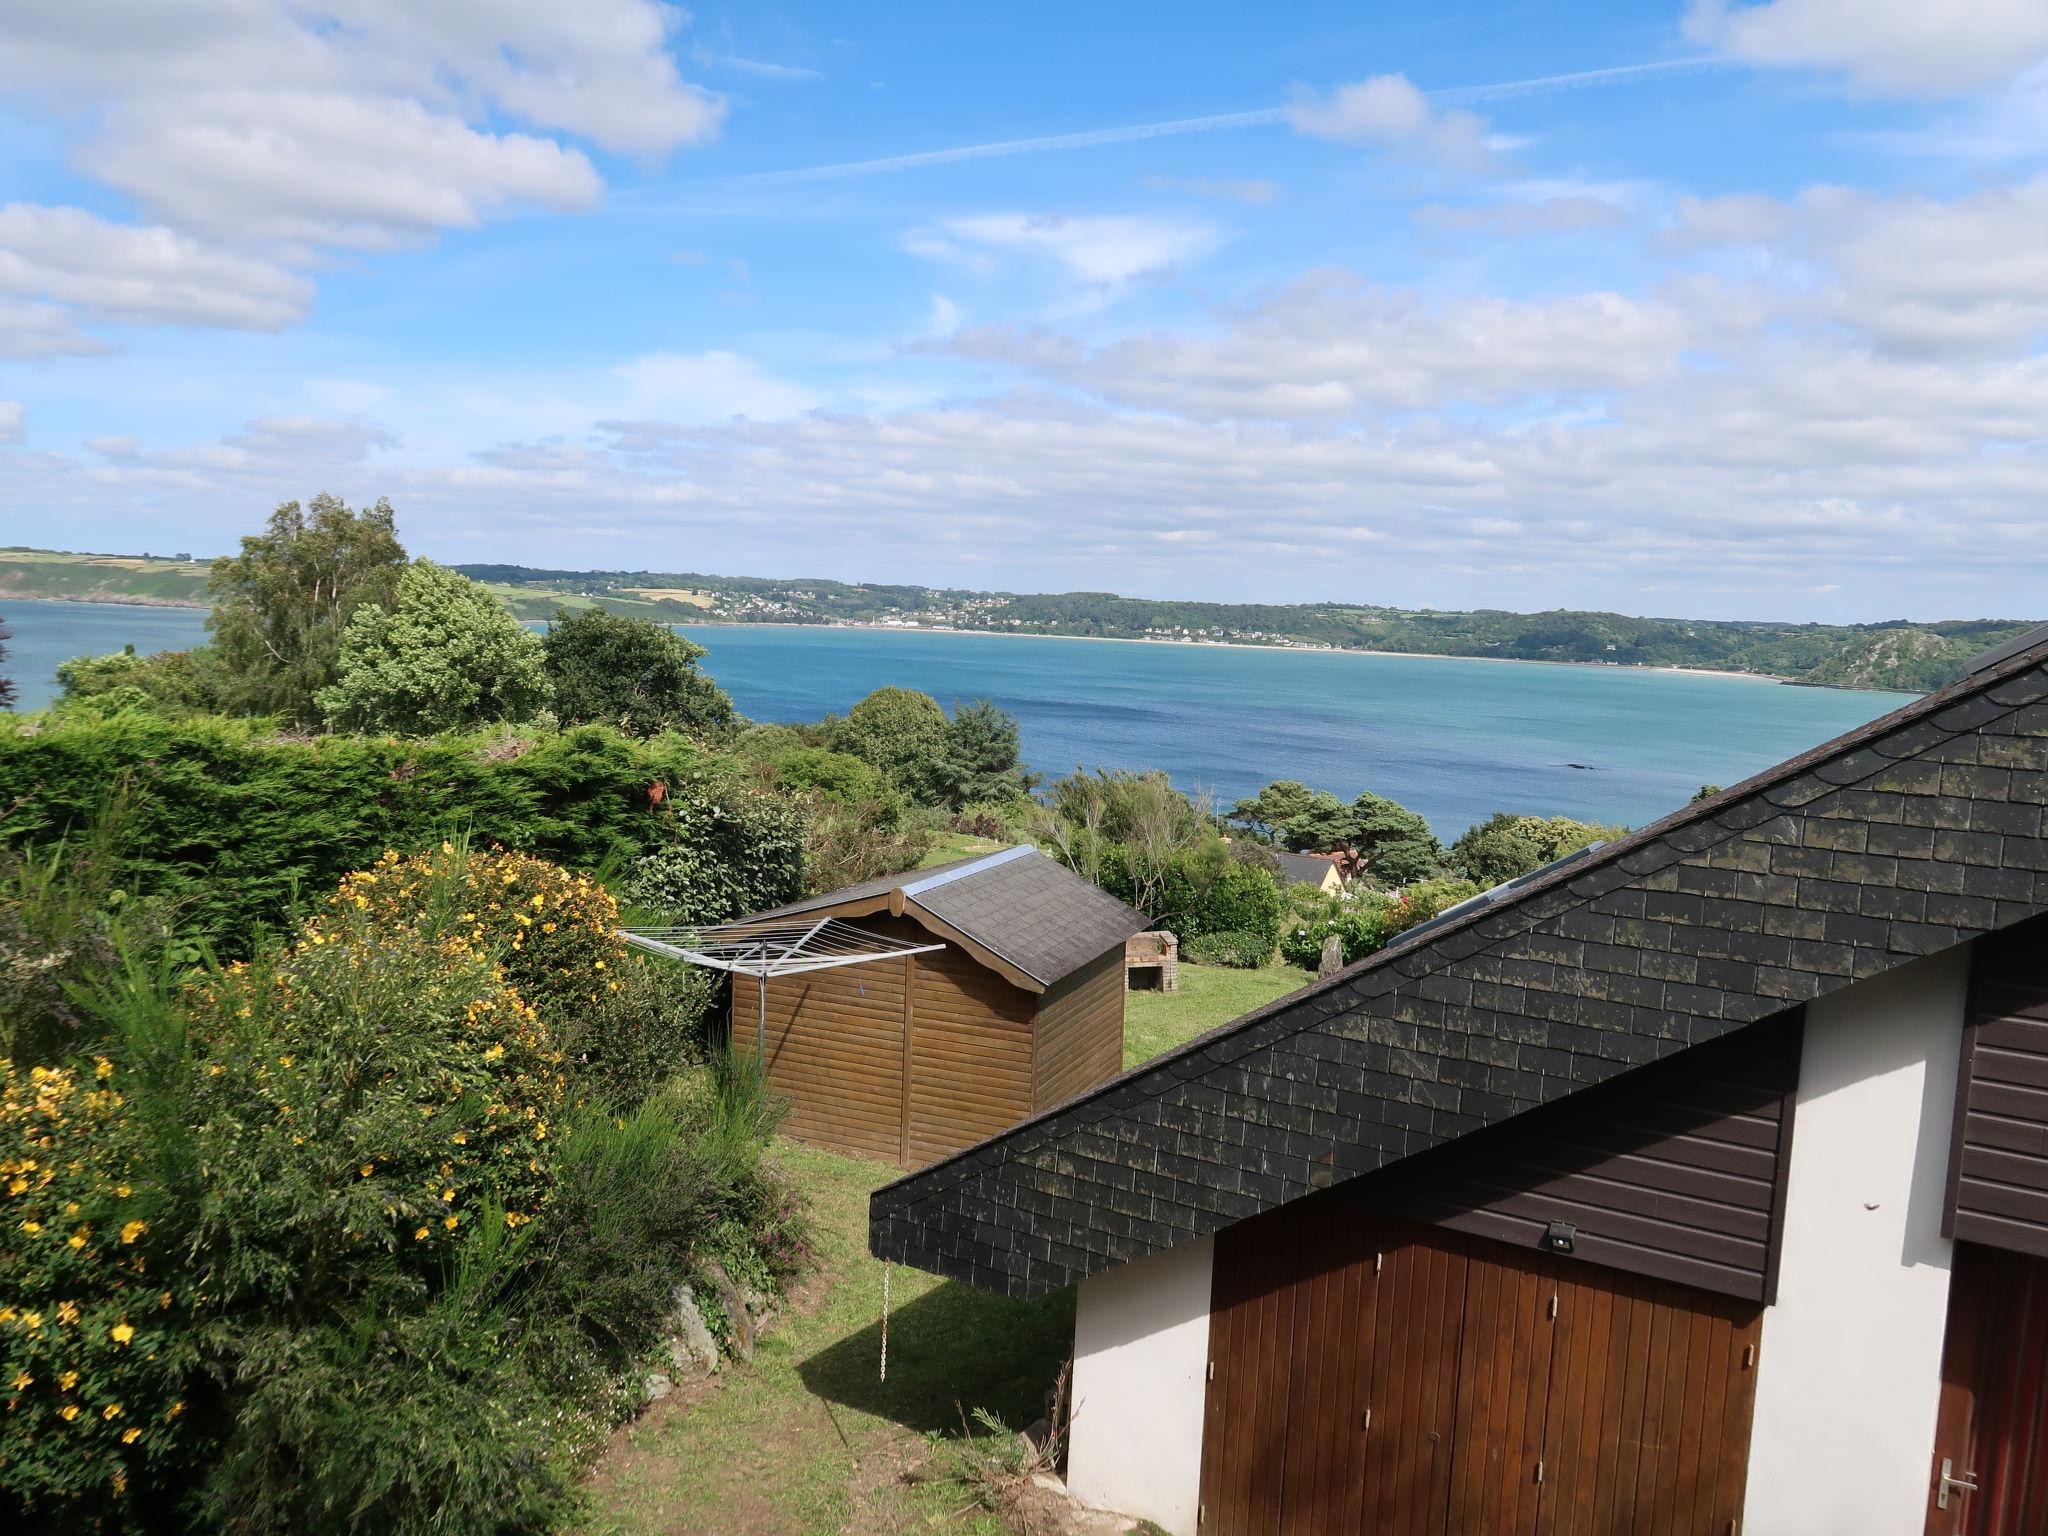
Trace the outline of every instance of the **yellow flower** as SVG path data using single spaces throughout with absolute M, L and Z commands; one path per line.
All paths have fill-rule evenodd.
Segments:
M 185 1407 L 183 1400 L 178 1400 L 167 1410 L 165 1416 L 166 1420 L 173 1419 L 182 1413 Z
M 451 1231 L 459 1225 L 459 1215 L 451 1214 L 443 1219 L 443 1226 Z
M 426 1226 L 421 1226 L 415 1230 L 414 1236 L 416 1240 L 425 1240 L 430 1234 L 430 1228 Z
M 123 1413 L 122 1404 L 114 1403 L 108 1405 L 103 1411 L 102 1416 L 104 1420 L 111 1421 Z
M 25 1177 L 17 1176 L 9 1181 L 8 1190 L 9 1195 L 18 1195 L 28 1190 L 29 1182 Z
M 133 1192 L 132 1187 L 126 1184 L 118 1186 L 116 1192 L 118 1197 L 124 1199 L 131 1197 Z
M 40 1233 L 42 1229 L 41 1224 L 33 1220 L 26 1220 L 21 1225 L 21 1230 L 32 1236 Z
M 74 1387 L 79 1378 L 79 1373 L 75 1370 L 70 1370 L 61 1374 L 57 1381 L 61 1391 L 68 1392 Z
M 442 1191 L 441 1198 L 444 1202 L 449 1202 L 454 1198 L 455 1192 L 452 1188 L 446 1188 Z
M 147 1228 L 147 1222 L 140 1220 L 131 1220 L 124 1225 L 121 1231 L 121 1241 L 124 1245 L 133 1243 Z
M 58 1411 L 59 1417 L 68 1422 L 73 1421 L 79 1416 L 80 1410 L 79 1406 L 75 1404 L 67 1404 Z
M 502 1044 L 494 1044 L 484 1051 L 483 1055 L 485 1060 L 494 1061 L 504 1057 L 505 1049 Z
M 113 1069 L 112 1063 L 104 1057 L 95 1057 L 95 1073 L 97 1079 L 104 1080 L 112 1075 Z
M 21 1320 L 26 1327 L 32 1330 L 40 1328 L 43 1320 L 41 1312 L 32 1310 L 24 1310 L 21 1314 Z
M 372 1164 L 366 1163 L 360 1167 L 360 1176 L 366 1179 L 372 1176 L 374 1169 Z
M 14 1390 L 25 1389 L 33 1383 L 33 1378 L 27 1371 L 23 1370 L 16 1373 L 11 1384 Z
M 110 1335 L 115 1342 L 125 1346 L 131 1342 L 136 1332 L 133 1326 L 124 1321 L 114 1326 L 110 1331 Z
M 88 1240 L 90 1231 L 89 1226 L 82 1225 L 73 1232 L 67 1239 L 67 1245 L 74 1249 L 82 1248 Z
M 466 1145 L 468 1140 L 466 1132 L 459 1131 L 450 1138 L 456 1145 Z
M 133 1445 L 140 1437 L 143 1430 L 139 1427 L 132 1427 L 122 1433 L 121 1439 L 124 1444 Z
M 57 1318 L 60 1324 L 66 1326 L 72 1325 L 78 1322 L 80 1313 L 76 1303 L 69 1301 L 61 1301 L 57 1309 Z
M 160 1303 L 160 1307 L 167 1310 L 172 1304 L 173 1300 L 173 1296 L 170 1291 L 166 1291 L 161 1294 Z

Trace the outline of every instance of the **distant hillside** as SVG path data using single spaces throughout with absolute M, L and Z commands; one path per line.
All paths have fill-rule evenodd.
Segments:
M 609 607 L 645 602 L 652 594 L 687 592 L 700 607 L 685 617 L 714 622 L 857 623 L 994 632 L 1262 645 L 1749 672 L 1831 687 L 1922 691 L 1950 681 L 1970 657 L 2028 628 L 2028 620 L 1967 620 L 1918 625 L 1898 621 L 1858 626 L 1660 619 L 1594 612 L 1433 611 L 1334 603 L 1276 605 L 1139 599 L 1103 592 L 1029 595 L 801 579 L 732 578 L 696 573 L 569 571 L 493 565 L 457 567 L 503 592 L 557 601 L 566 593 Z
M 207 563 L 185 557 L 79 554 L 10 547 L 0 549 L 0 603 L 9 597 L 181 606 L 205 606 Z
M 1839 688 L 1925 691 L 1952 680 L 1972 656 L 2025 630 L 2029 621 L 1981 619 L 1918 624 L 1898 620 L 1857 626 L 1665 619 L 1565 610 L 1540 613 L 1416 610 L 1344 603 L 1246 604 L 1140 599 L 1100 591 L 1037 595 L 799 578 L 730 577 L 691 572 L 581 571 L 473 563 L 454 568 L 487 585 L 518 618 L 543 620 L 559 609 L 595 608 L 672 623 L 872 624 L 985 632 L 1240 644 L 1746 672 Z M 182 558 L 76 554 L 0 548 L 0 605 L 12 596 L 204 606 L 207 564 Z

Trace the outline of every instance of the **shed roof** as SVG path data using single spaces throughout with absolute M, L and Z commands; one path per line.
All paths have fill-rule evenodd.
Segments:
M 1985 658 L 1959 682 L 1614 842 L 1408 934 L 1385 950 L 874 1194 L 870 1243 L 876 1254 L 1016 1296 L 1037 1295 L 1383 1167 L 1906 963 L 2048 910 L 2048 637 L 2024 650 Z
M 923 915 L 1002 959 L 1042 989 L 1048 988 L 1152 924 L 1149 919 L 1025 843 L 989 854 L 863 882 L 756 915 L 752 922 L 809 913 L 898 909 L 914 918 Z

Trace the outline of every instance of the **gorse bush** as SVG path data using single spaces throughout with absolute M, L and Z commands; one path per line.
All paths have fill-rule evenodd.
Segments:
M 478 852 L 450 840 L 433 852 L 405 858 L 388 849 L 372 868 L 346 874 L 313 923 L 315 931 L 364 919 L 386 931 L 414 937 L 453 932 L 498 964 L 507 980 L 547 1021 L 564 1020 L 618 990 L 617 973 L 626 948 L 618 936 L 618 904 L 600 883 L 529 855 L 500 849 Z
M 629 1108 L 602 1072 L 586 1075 L 514 979 L 522 976 L 604 1061 L 632 983 L 612 987 L 614 909 L 593 883 L 518 853 L 472 853 L 454 841 L 421 857 L 387 856 L 341 882 L 287 945 L 191 973 L 114 948 L 81 965 L 105 1054 L 89 1067 L 0 1062 L 0 1405 L 0 1505 L 36 1531 L 213 1530 L 487 1536 L 558 1530 L 569 1517 L 582 1458 L 637 1400 L 637 1380 L 681 1283 L 710 1264 L 767 1291 L 786 1283 L 810 1252 L 801 1203 L 763 1157 L 779 1108 L 743 1063 L 676 1076 L 639 1065 Z
M 124 1090 L 126 1078 L 103 1056 L 84 1070 L 0 1061 L 0 1395 L 0 1501 L 58 1524 L 124 1527 L 134 1522 L 144 1490 L 195 1454 L 184 1382 L 195 1358 L 188 1288 L 162 1264 L 162 1190 L 153 1184 Z

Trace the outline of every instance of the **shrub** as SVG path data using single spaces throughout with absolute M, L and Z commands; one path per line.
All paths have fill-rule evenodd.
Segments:
M 152 1183 L 129 1109 L 124 1076 L 103 1056 L 84 1072 L 0 1060 L 0 1265 L 0 1499 L 30 1516 L 35 1529 L 134 1525 L 146 1490 L 173 1478 L 196 1454 L 185 1381 L 195 1356 L 189 1321 L 190 1289 L 169 1279 L 161 1223 L 162 1191 Z
M 129 807 L 107 843 L 114 883 L 133 897 L 163 895 L 185 902 L 182 925 L 229 957 L 245 957 L 286 924 L 301 893 L 317 897 L 388 849 L 417 852 L 465 831 L 480 845 L 499 844 L 579 869 L 627 868 L 651 850 L 689 845 L 695 883 L 767 906 L 801 893 L 801 829 L 793 809 L 746 787 L 698 744 L 677 735 L 638 741 L 599 725 L 521 737 L 496 734 L 417 740 L 354 737 L 284 738 L 249 722 L 206 717 L 182 722 L 129 713 L 110 720 L 44 720 L 36 729 L 16 717 L 0 716 L 0 805 L 13 805 L 4 833 L 16 843 L 42 847 L 93 821 L 111 783 L 127 786 Z
M 922 814 L 907 822 L 893 814 L 890 802 L 869 802 L 852 806 L 816 799 L 806 808 L 805 869 L 810 890 L 824 892 L 915 867 L 931 849 L 934 837 Z
M 554 690 L 554 706 L 559 718 L 569 723 L 607 722 L 640 737 L 677 729 L 712 740 L 731 735 L 736 718 L 731 700 L 722 688 L 696 668 L 706 651 L 661 623 L 621 616 L 593 607 L 576 614 L 558 609 L 543 640 L 546 671 Z
M 1389 938 L 1429 920 L 1486 889 L 1476 882 L 1446 876 L 1410 885 L 1402 890 L 1388 910 Z
M 1395 930 L 1392 916 L 1396 903 L 1390 898 L 1366 895 L 1345 903 L 1331 903 L 1332 910 L 1321 915 L 1299 914 L 1280 939 L 1281 955 L 1289 963 L 1311 970 L 1318 969 L 1324 937 L 1333 932 L 1339 936 L 1344 964 L 1350 964 L 1384 947 Z
M 937 777 L 947 749 L 949 721 L 942 707 L 928 694 L 898 687 L 883 687 L 861 699 L 835 727 L 829 744 L 837 751 L 853 755 L 875 767 L 897 787 L 916 800 L 928 800 L 938 793 Z
M 612 971 L 616 984 L 589 1008 L 574 1010 L 552 1030 L 579 1083 L 593 1095 L 611 1105 L 629 1107 L 679 1073 L 703 1061 L 724 1030 L 728 989 L 723 976 L 675 961 L 629 951 Z
M 625 890 L 631 904 L 654 911 L 665 922 L 679 925 L 722 921 L 786 903 L 803 893 L 804 831 L 801 809 L 787 801 L 755 791 L 686 786 L 665 796 L 667 843 L 635 862 Z
M 1211 933 L 1244 933 L 1258 938 L 1270 946 L 1277 941 L 1286 912 L 1286 899 L 1271 873 L 1258 865 L 1229 858 L 1218 844 L 1171 857 L 1155 875 L 1141 884 L 1132 874 L 1133 858 L 1130 848 L 1120 844 L 1104 849 L 1100 867 L 1100 884 L 1111 894 L 1138 907 L 1160 925 L 1174 931 L 1183 944 Z
M 619 912 L 613 897 L 597 882 L 530 855 L 499 849 L 480 852 L 446 841 L 435 852 L 404 858 L 388 849 L 373 868 L 346 875 L 313 926 L 361 913 L 388 936 L 414 939 L 444 930 L 465 931 L 468 943 L 497 962 L 511 986 L 551 1025 L 584 1011 L 615 990 L 625 947 L 618 936 Z
M 1501 812 L 1468 829 L 1449 849 L 1449 862 L 1460 872 L 1487 887 L 1527 874 L 1556 859 L 1590 845 L 1625 835 L 1626 827 L 1581 822 L 1564 816 L 1542 817 Z
M 366 602 L 355 610 L 341 637 L 335 683 L 317 690 L 315 701 L 331 727 L 424 734 L 473 728 L 489 722 L 530 720 L 552 701 L 541 639 L 514 619 L 486 588 L 453 571 L 421 558 L 404 568 L 388 606 Z
M 1255 969 L 1268 964 L 1274 953 L 1274 943 L 1264 934 L 1235 930 L 1224 930 L 1198 935 L 1186 943 L 1182 952 L 1189 959 L 1203 963 L 1235 968 Z

